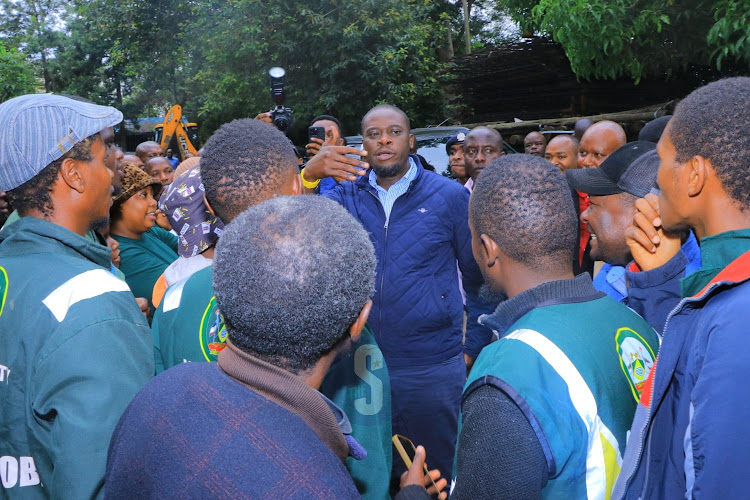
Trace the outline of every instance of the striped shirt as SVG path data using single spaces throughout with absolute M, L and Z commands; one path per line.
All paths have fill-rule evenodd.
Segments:
M 369 184 L 376 189 L 380 201 L 384 209 L 387 224 L 393 205 L 397 199 L 407 191 L 411 183 L 416 177 L 418 171 L 416 164 L 413 159 L 409 157 L 410 168 L 405 175 L 387 190 L 377 184 L 377 176 L 372 168 L 369 173 Z

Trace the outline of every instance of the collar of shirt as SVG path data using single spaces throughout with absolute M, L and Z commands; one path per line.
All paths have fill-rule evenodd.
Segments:
M 387 190 L 377 184 L 377 177 L 373 169 L 370 170 L 368 179 L 371 186 L 376 189 L 379 199 L 384 209 L 386 220 L 390 219 L 390 215 L 393 205 L 397 198 L 404 194 L 408 189 L 412 181 L 416 178 L 418 170 L 415 162 L 411 156 L 409 158 L 410 167 L 405 175 Z

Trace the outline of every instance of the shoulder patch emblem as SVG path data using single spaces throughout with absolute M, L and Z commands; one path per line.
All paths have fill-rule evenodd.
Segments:
M 218 307 L 215 296 L 211 298 L 203 315 L 199 331 L 201 349 L 206 360 L 212 362 L 217 360 L 218 353 L 226 347 L 227 333 L 223 317 Z
M 2 267 L 0 267 L 0 316 L 2 315 L 7 297 L 8 289 L 8 278 L 6 270 Z
M 626 327 L 617 330 L 616 337 L 616 346 L 620 361 L 621 367 L 631 388 L 632 394 L 638 403 L 645 383 L 654 365 L 655 357 L 654 353 L 646 341 L 635 331 Z

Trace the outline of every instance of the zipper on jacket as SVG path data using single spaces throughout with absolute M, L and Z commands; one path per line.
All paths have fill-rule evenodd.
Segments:
M 653 404 L 653 392 L 655 389 L 656 377 L 659 364 L 657 362 L 652 375 L 653 377 L 652 392 L 650 404 L 647 408 L 646 418 L 644 424 L 641 429 L 638 438 L 639 447 L 636 455 L 636 459 L 631 469 L 625 477 L 625 486 L 623 489 L 623 495 L 618 500 L 624 499 L 628 484 L 634 475 L 641 458 L 645 445 L 644 438 L 647 430 L 651 424 L 651 419 Z M 663 332 L 664 335 L 667 331 L 667 327 L 671 318 L 681 307 L 687 299 L 682 299 L 668 315 Z M 640 496 L 642 499 L 648 483 L 648 476 L 646 475 L 644 480 L 644 484 Z M 646 474 L 648 471 L 649 465 L 647 461 L 646 466 Z
M 381 271 L 381 278 L 379 290 L 381 305 L 383 298 L 383 292 L 385 272 L 385 267 L 387 252 L 387 239 L 388 233 L 389 217 L 386 217 L 384 226 L 385 232 L 383 243 L 383 257 Z M 385 217 L 385 211 L 382 202 L 377 194 L 369 190 L 365 190 L 369 193 L 376 199 Z M 378 327 L 377 331 L 380 332 L 382 325 L 382 304 L 378 312 Z
M 652 398 L 649 407 L 647 407 L 647 411 L 645 424 L 641 430 L 639 437 L 639 447 L 637 455 L 637 459 L 625 479 L 625 487 L 622 495 L 619 499 L 624 499 L 628 483 L 632 478 L 636 470 L 645 446 L 644 437 L 647 429 L 651 424 L 652 409 L 654 404 L 653 395 L 656 384 L 656 377 L 659 364 L 657 363 L 653 371 L 654 382 L 652 385 Z M 717 282 L 709 288 L 699 297 L 689 297 L 682 299 L 668 315 L 663 331 L 664 335 L 668 330 L 668 326 L 672 317 L 688 303 L 703 301 L 709 293 L 726 282 Z M 644 479 L 644 483 L 639 498 L 646 498 L 644 497 L 648 484 L 648 475 L 650 464 L 647 459 Z

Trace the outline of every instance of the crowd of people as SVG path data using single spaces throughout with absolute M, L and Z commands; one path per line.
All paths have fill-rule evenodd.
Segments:
M 376 105 L 361 118 L 362 149 L 346 145 L 339 120 L 327 114 L 312 119 L 311 126 L 324 128 L 324 138 L 311 137 L 303 159 L 266 113 L 226 123 L 211 136 L 198 156 L 182 160 L 150 140 L 126 155 L 116 146 L 113 128 L 123 120 L 120 111 L 78 98 L 45 94 L 18 96 L 0 105 L 0 209 L 8 215 L 0 234 L 0 483 L 7 498 L 213 498 L 524 499 L 529 498 L 648 499 L 744 497 L 741 471 L 750 458 L 746 380 L 750 375 L 750 345 L 743 337 L 750 271 L 750 153 L 745 125 L 750 125 L 750 77 L 716 81 L 685 96 L 673 113 L 650 122 L 631 141 L 617 122 L 580 120 L 571 132 L 528 133 L 522 154 L 506 154 L 501 133 L 483 125 L 450 137 L 445 146 L 451 178 L 431 171 L 417 153 L 408 116 L 394 105 Z M 401 435 L 417 445 L 408 461 L 391 444 Z

